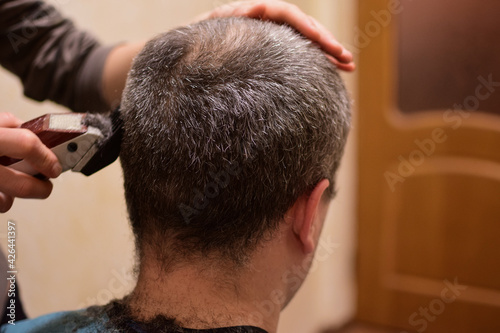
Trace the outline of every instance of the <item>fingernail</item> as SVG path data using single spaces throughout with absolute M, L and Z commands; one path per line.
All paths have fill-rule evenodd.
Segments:
M 353 56 L 351 52 L 346 49 L 344 49 L 341 56 L 342 56 L 342 58 L 346 59 L 347 62 L 351 62 L 353 60 Z

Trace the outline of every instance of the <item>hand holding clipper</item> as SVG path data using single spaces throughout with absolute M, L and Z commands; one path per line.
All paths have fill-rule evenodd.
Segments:
M 0 212 L 4 212 L 10 209 L 14 197 L 31 198 L 46 198 L 52 190 L 52 184 L 44 179 L 57 177 L 62 171 L 71 170 L 80 172 L 88 176 L 110 164 L 118 157 L 121 140 L 121 122 L 118 109 L 109 117 L 90 114 L 50 114 L 39 117 L 20 125 L 20 121 L 12 115 L 5 113 L 0 113 L 0 166 Z

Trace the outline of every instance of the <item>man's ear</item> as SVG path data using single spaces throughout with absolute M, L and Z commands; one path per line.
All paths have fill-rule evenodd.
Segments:
M 315 236 L 317 228 L 321 228 L 322 221 L 318 220 L 318 216 L 320 204 L 324 191 L 329 187 L 329 179 L 323 179 L 318 183 L 310 194 L 304 194 L 298 198 L 295 204 L 293 230 L 300 242 L 301 242 L 304 253 L 309 254 L 315 250 L 317 240 Z

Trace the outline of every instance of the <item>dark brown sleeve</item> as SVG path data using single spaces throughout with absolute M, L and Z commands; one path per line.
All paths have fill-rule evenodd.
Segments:
M 28 97 L 40 101 L 48 99 L 65 106 L 76 112 L 104 112 L 109 110 L 102 96 L 102 73 L 105 61 L 111 47 L 102 47 L 94 37 L 86 32 L 77 30 L 71 21 L 65 18 L 53 7 L 41 1 L 29 0 L 0 0 L 0 64 L 20 78 L 24 87 L 24 94 Z

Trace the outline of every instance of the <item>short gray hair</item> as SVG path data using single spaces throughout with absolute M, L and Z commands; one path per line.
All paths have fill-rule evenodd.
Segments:
M 285 213 L 301 195 L 313 189 L 320 180 L 326 178 L 330 180 L 329 194 L 334 193 L 334 179 L 348 134 L 350 117 L 348 96 L 336 69 L 317 46 L 287 26 L 245 18 L 228 18 L 209 20 L 170 31 L 151 40 L 137 57 L 129 75 L 121 106 L 125 130 L 121 156 L 127 205 L 140 256 L 145 249 L 151 249 L 165 264 L 194 257 L 203 258 L 213 256 L 241 264 L 260 241 L 276 229 Z

